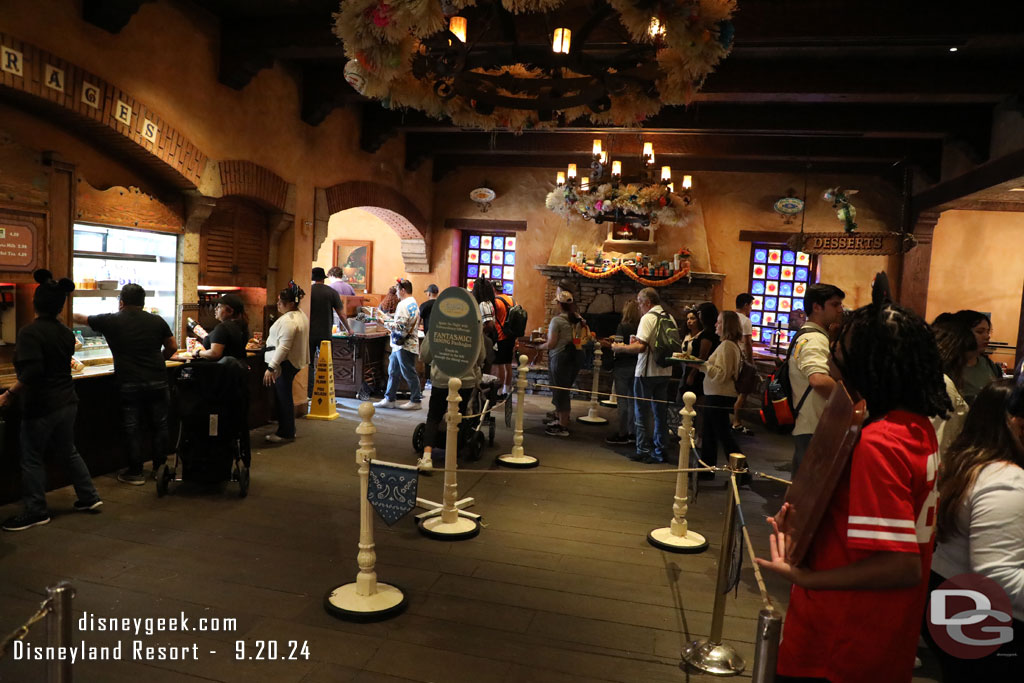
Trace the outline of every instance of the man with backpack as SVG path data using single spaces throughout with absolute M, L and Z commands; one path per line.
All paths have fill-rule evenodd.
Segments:
M 670 359 L 673 353 L 682 349 L 676 320 L 662 308 L 660 296 L 654 288 L 647 287 L 638 293 L 637 302 L 642 315 L 637 333 L 628 343 L 612 343 L 612 350 L 618 353 L 638 354 L 634 379 L 636 442 L 636 453 L 631 459 L 649 464 L 666 462 L 669 450 L 668 415 L 668 392 L 672 369 Z M 653 436 L 646 434 L 653 410 Z
M 525 333 L 527 324 L 526 311 L 518 305 L 512 296 L 501 292 L 499 283 L 495 281 L 494 314 L 494 321 L 497 337 L 496 349 L 493 364 L 495 374 L 502 385 L 502 395 L 509 395 L 514 390 L 515 374 L 512 369 L 512 365 L 517 338 Z
M 804 300 L 804 309 L 807 316 L 807 321 L 792 340 L 787 365 L 790 392 L 789 397 L 795 417 L 795 425 L 793 431 L 795 445 L 791 476 L 795 476 L 835 384 L 829 370 L 830 342 L 827 329 L 842 321 L 844 292 L 834 285 L 819 283 L 808 287 Z

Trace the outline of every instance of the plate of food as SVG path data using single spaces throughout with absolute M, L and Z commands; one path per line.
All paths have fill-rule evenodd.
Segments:
M 672 360 L 680 361 L 686 363 L 704 363 L 704 360 L 691 354 L 682 352 L 675 352 L 672 356 Z

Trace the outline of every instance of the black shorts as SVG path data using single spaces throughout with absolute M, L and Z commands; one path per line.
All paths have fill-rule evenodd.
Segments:
M 498 341 L 494 359 L 494 364 L 502 365 L 512 363 L 514 354 L 516 340 L 513 336 L 502 340 Z

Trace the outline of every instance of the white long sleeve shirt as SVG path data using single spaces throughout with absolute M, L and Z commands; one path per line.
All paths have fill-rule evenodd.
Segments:
M 938 544 L 932 563 L 932 570 L 945 578 L 968 572 L 979 573 L 995 581 L 1007 592 L 1011 601 L 1014 619 L 1024 620 L 1024 469 L 1007 462 L 997 462 L 985 466 L 978 475 L 973 488 L 965 502 L 957 512 L 957 532 L 946 541 Z
M 286 360 L 290 361 L 293 366 L 300 370 L 306 367 L 309 363 L 309 321 L 305 314 L 298 310 L 294 310 L 284 314 L 275 321 L 268 332 L 267 346 L 275 348 L 265 352 L 265 358 L 271 370 L 279 375 L 282 363 Z

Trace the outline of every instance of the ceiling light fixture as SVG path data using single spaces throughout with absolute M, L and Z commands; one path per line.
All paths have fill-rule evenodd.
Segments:
M 667 105 L 690 103 L 707 76 L 732 49 L 734 29 L 730 19 L 737 6 L 735 0 L 585 0 L 429 0 L 401 3 L 378 0 L 344 0 L 335 16 L 334 32 L 342 41 L 349 60 L 344 69 L 345 80 L 365 96 L 380 100 L 386 108 L 413 108 L 468 128 L 521 130 L 554 127 L 584 118 L 596 125 L 635 126 Z M 553 28 L 543 30 L 549 19 Z

